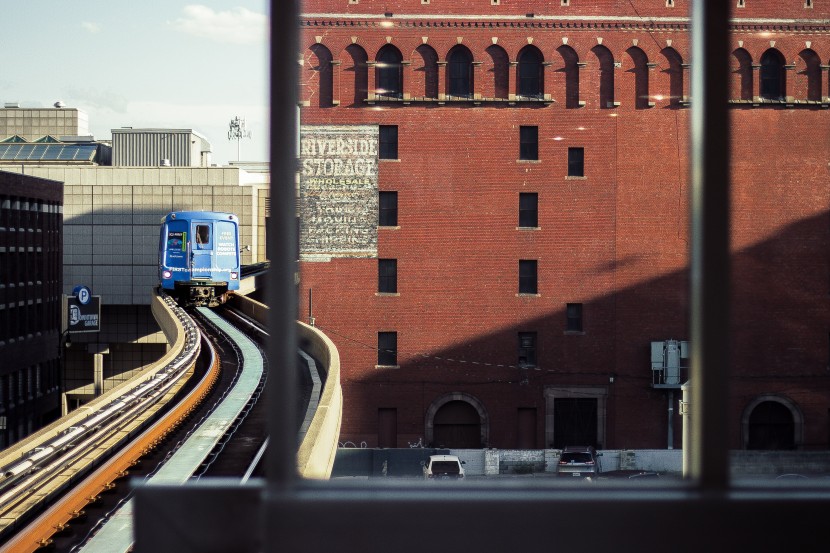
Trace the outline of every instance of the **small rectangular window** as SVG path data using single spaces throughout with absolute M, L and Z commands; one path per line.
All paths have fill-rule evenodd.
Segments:
M 397 332 L 378 332 L 378 365 L 383 366 L 397 366 Z
M 520 368 L 528 368 L 535 367 L 537 362 L 536 351 L 537 332 L 519 332 L 518 335 L 519 344 L 518 353 L 518 364 Z
M 584 147 L 572 147 L 568 149 L 568 176 L 575 177 L 584 177 Z
M 381 191 L 379 194 L 379 226 L 398 226 L 398 193 L 394 191 Z
M 398 125 L 380 125 L 379 130 L 379 159 L 398 159 Z
M 538 289 L 537 284 L 537 260 L 519 260 L 519 294 L 536 294 Z
M 570 332 L 583 332 L 583 321 L 582 316 L 583 308 L 583 304 L 579 303 L 568 303 L 566 309 L 566 330 Z
M 397 293 L 397 259 L 378 259 L 378 293 Z
M 538 193 L 519 193 L 519 227 L 538 227 Z
M 538 160 L 538 126 L 520 126 L 520 160 Z

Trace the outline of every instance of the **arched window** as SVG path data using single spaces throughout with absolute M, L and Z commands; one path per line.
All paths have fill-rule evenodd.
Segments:
M 347 46 L 346 51 L 349 55 L 351 60 L 344 69 L 343 78 L 343 93 L 345 98 L 351 98 L 354 105 L 362 105 L 363 101 L 367 99 L 368 93 L 368 68 L 367 63 L 368 57 L 366 52 L 363 48 L 356 44 Z M 351 74 L 351 79 L 346 77 Z
M 490 57 L 491 65 L 486 71 L 492 73 L 492 79 L 489 83 L 485 82 L 484 96 L 505 99 L 509 98 L 509 59 L 508 55 L 504 49 L 497 45 L 491 45 L 485 51 Z
M 590 50 L 596 55 L 598 64 L 599 95 L 600 101 L 600 109 L 614 108 L 616 104 L 614 93 L 614 60 L 611 51 L 603 45 L 597 45 Z
M 416 96 L 422 94 L 425 98 L 438 99 L 438 56 L 434 49 L 427 45 L 420 45 L 415 51 L 419 54 L 415 58 L 416 63 L 411 74 L 413 82 L 409 86 Z
M 398 98 L 402 97 L 403 82 L 402 63 L 402 56 L 399 50 L 395 47 L 391 45 L 386 45 L 377 53 L 376 76 L 376 95 L 381 97 Z
M 732 52 L 732 80 L 730 90 L 730 97 L 735 99 L 750 100 L 753 98 L 753 78 L 752 59 L 748 51 L 742 48 L 739 48 Z
M 799 53 L 798 64 L 798 69 L 796 77 L 797 81 L 797 91 L 793 94 L 800 98 L 805 98 L 811 101 L 821 101 L 821 71 L 819 58 L 815 51 L 810 49 L 806 49 Z
M 749 432 L 747 449 L 754 450 L 788 450 L 795 449 L 795 426 L 792 414 L 786 405 L 776 401 L 763 401 L 753 408 L 749 417 Z
M 627 84 L 633 89 L 634 95 L 634 105 L 636 109 L 644 109 L 652 106 L 649 94 L 649 77 L 648 60 L 646 55 L 643 50 L 637 47 L 632 47 L 626 50 L 630 58 L 631 67 L 626 70 L 627 78 L 626 77 Z
M 460 46 L 455 46 L 449 53 L 447 57 L 448 64 L 447 68 L 448 92 L 449 96 L 464 97 L 471 97 L 473 88 L 472 67 L 473 56 L 466 47 Z
M 541 98 L 544 90 L 542 56 L 538 49 L 532 46 L 528 46 L 521 50 L 518 56 L 518 94 L 523 97 L 534 98 Z
M 332 54 L 326 47 L 320 44 L 313 44 L 310 49 L 311 53 L 309 67 L 310 73 L 307 78 L 308 88 L 308 92 L 311 99 L 311 104 L 321 107 L 331 107 L 333 104 L 333 85 Z
M 565 102 L 566 108 L 575 108 L 580 107 L 579 75 L 578 62 L 578 56 L 573 48 L 565 45 L 558 47 L 557 51 L 562 57 L 563 63 L 563 67 L 556 69 L 554 77 L 561 83 L 561 79 L 555 74 L 562 74 L 564 78 Z M 560 90 L 555 85 L 555 90 Z
M 770 49 L 765 52 L 761 58 L 760 81 L 760 96 L 765 99 L 778 100 L 783 99 L 785 90 L 784 60 L 781 53 L 774 49 Z

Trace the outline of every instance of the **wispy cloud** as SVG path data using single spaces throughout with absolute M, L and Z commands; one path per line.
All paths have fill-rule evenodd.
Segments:
M 70 87 L 65 90 L 66 96 L 72 104 L 83 109 L 109 110 L 118 113 L 127 113 L 129 101 L 120 94 L 110 91 L 95 89 Z
M 188 34 L 224 43 L 245 44 L 252 44 L 263 43 L 267 40 L 268 26 L 268 19 L 265 14 L 257 13 L 242 7 L 234 8 L 228 11 L 215 11 L 211 8 L 201 5 L 189 5 L 184 7 L 182 17 L 168 23 L 173 29 Z
M 95 23 L 91 22 L 82 22 L 81 26 L 85 30 L 90 33 L 95 34 L 99 32 L 101 30 L 99 25 Z

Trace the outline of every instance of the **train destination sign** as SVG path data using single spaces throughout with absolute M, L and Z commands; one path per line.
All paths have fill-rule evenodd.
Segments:
M 305 260 L 325 260 L 335 257 L 377 257 L 378 189 L 378 127 L 373 125 L 301 125 L 300 130 L 300 259 Z

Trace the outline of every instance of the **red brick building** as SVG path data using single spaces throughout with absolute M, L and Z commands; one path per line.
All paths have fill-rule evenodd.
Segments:
M 301 318 L 312 317 L 340 348 L 345 399 L 341 440 L 397 448 L 416 442 L 453 447 L 535 448 L 590 444 L 605 448 L 680 448 L 679 385 L 686 380 L 688 325 L 688 150 L 691 55 L 687 0 L 583 1 L 306 0 L 302 19 L 301 116 Z M 827 448 L 830 440 L 830 226 L 828 185 L 830 154 L 829 7 L 802 0 L 735 0 L 732 65 L 733 199 L 733 320 L 731 448 Z

